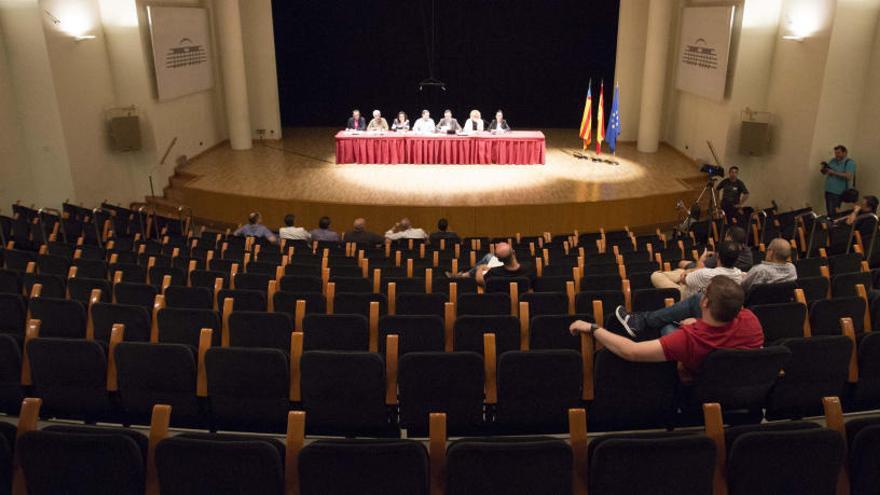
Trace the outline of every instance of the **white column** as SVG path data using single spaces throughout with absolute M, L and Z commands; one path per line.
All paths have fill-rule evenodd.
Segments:
M 673 0 L 650 0 L 644 63 L 637 149 L 642 152 L 652 153 L 658 150 L 660 142 L 663 100 L 665 89 L 667 62 L 673 6 Z
M 217 36 L 220 47 L 221 62 L 227 122 L 231 147 L 235 150 L 246 150 L 252 148 L 252 139 L 243 44 L 239 0 L 215 0 L 214 6 L 218 29 Z

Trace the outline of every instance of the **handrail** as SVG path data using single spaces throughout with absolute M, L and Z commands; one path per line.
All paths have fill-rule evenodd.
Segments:
M 63 214 L 60 210 L 53 208 L 44 208 L 37 209 L 37 215 L 40 225 L 40 229 L 43 235 L 43 240 L 47 245 L 49 240 L 49 235 L 47 234 L 45 225 L 43 221 L 43 217 L 44 213 L 53 214 L 57 216 L 64 243 L 67 244 L 68 242 L 66 230 L 64 228 Z
M 847 249 L 847 253 L 849 253 L 852 245 L 853 238 L 855 234 L 855 225 L 861 220 L 873 218 L 874 222 L 875 222 L 870 241 L 864 250 L 864 256 L 866 260 L 870 261 L 870 257 L 873 252 L 874 244 L 877 236 L 878 228 L 880 228 L 880 217 L 874 213 L 866 213 L 856 217 L 855 221 L 853 222 L 852 229 L 850 233 L 849 242 Z M 866 241 L 862 238 L 862 244 Z
M 192 225 L 193 212 L 192 208 L 186 205 L 180 205 L 177 209 L 181 230 L 181 234 L 185 237 L 189 237 L 188 233 Z M 186 216 L 183 212 L 187 212 Z M 184 219 L 186 220 L 184 223 Z
M 106 241 L 103 237 L 103 226 L 104 222 L 98 222 L 98 213 L 102 212 L 106 213 L 108 217 L 112 218 L 115 217 L 115 212 L 102 206 L 98 206 L 92 210 L 92 222 L 95 229 L 97 239 L 100 245 L 103 247 Z M 113 230 L 115 236 L 115 225 L 112 225 Z

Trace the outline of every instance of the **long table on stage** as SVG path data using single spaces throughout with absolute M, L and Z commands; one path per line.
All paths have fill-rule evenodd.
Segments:
M 467 135 L 431 134 L 419 134 L 410 132 L 356 133 L 341 131 L 336 134 L 336 163 L 385 164 L 545 164 L 545 137 L 541 131 L 514 131 L 496 134 L 485 132 Z

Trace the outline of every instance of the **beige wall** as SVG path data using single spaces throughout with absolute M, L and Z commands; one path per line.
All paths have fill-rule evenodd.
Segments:
M 38 0 L 0 0 L 0 28 L 3 32 L 10 78 L 20 130 L 21 145 L 26 161 L 16 165 L 30 170 L 32 187 L 27 197 L 20 196 L 18 191 L 11 192 L 11 196 L 0 207 L 8 208 L 9 200 L 22 199 L 26 204 L 34 203 L 38 205 L 60 205 L 65 199 L 75 197 L 70 168 L 70 160 L 60 119 L 60 106 L 52 79 L 52 70 L 42 26 L 44 14 Z
M 867 86 L 862 102 L 862 109 L 858 120 L 858 127 L 856 139 L 852 147 L 856 152 L 852 155 L 858 159 L 858 188 L 866 194 L 872 194 L 880 196 L 880 172 L 877 167 L 880 162 L 880 91 L 877 91 L 877 81 L 880 81 L 880 24 L 878 24 L 873 43 L 871 60 L 867 68 L 866 80 Z
M 124 204 L 141 200 L 150 193 L 148 177 L 152 174 L 156 192 L 160 196 L 179 158 L 196 155 L 227 138 L 219 60 L 215 60 L 215 86 L 209 90 L 165 102 L 157 101 L 146 12 L 146 4 L 193 5 L 207 7 L 213 20 L 212 0 L 179 0 L 172 2 L 148 2 L 144 0 L 0 0 L 0 174 L 0 209 L 7 210 L 9 204 L 19 198 L 39 206 L 58 207 L 66 199 L 92 207 L 105 199 Z M 275 131 L 268 135 L 280 137 L 280 119 L 278 108 L 270 0 L 240 0 L 243 7 L 242 27 L 247 37 L 249 79 L 254 81 L 250 104 L 255 107 L 255 127 Z M 110 148 L 105 114 L 112 108 L 135 106 L 141 118 L 142 151 L 116 152 Z M 71 30 L 75 27 L 96 38 L 75 42 Z M 159 161 L 173 139 L 178 139 L 166 163 L 160 166 Z M 61 21 L 55 24 L 47 12 Z
M 620 111 L 622 126 L 619 138 L 622 141 L 635 141 L 638 136 L 638 121 L 640 112 L 642 76 L 643 72 L 645 43 L 647 36 L 647 12 L 650 0 L 621 0 L 620 4 L 615 73 L 615 84 L 619 85 L 621 92 Z
M 880 79 L 880 42 L 878 28 L 880 0 L 678 0 L 678 8 L 694 5 L 736 5 L 739 12 L 736 18 L 726 99 L 718 102 L 675 90 L 675 68 L 677 54 L 678 14 L 673 24 L 673 37 L 669 61 L 670 69 L 664 112 L 665 141 L 692 158 L 708 161 L 712 158 L 705 141 L 712 141 L 723 164 L 741 166 L 741 176 L 752 191 L 750 203 L 766 207 L 774 199 L 784 208 L 793 208 L 808 203 L 824 211 L 822 176 L 817 173 L 818 162 L 829 157 L 833 144 L 846 143 L 859 165 L 859 188 L 863 193 L 880 192 L 880 173 L 874 173 L 872 166 L 880 157 L 880 99 L 875 90 Z M 772 113 L 771 148 L 764 156 L 752 157 L 739 154 L 739 139 L 742 112 L 747 109 Z M 621 7 L 621 40 L 626 40 L 618 50 L 618 76 L 631 73 L 644 59 L 637 49 L 637 30 L 646 19 L 647 8 L 627 10 L 633 4 L 623 0 Z M 805 18 L 810 28 L 802 41 L 782 39 L 789 32 L 792 20 L 796 26 Z M 638 127 L 638 111 L 634 110 L 624 117 L 624 129 Z M 637 89 L 631 89 L 627 96 L 631 101 Z
M 272 7 L 272 0 L 248 0 L 240 2 L 247 81 L 251 126 L 255 139 L 259 139 L 258 129 L 266 130 L 263 139 L 281 139 L 282 135 L 277 78 Z
M 23 145 L 23 137 L 21 131 L 21 124 L 16 106 L 11 70 L 7 61 L 4 38 L 0 34 L 0 178 L 0 213 L 9 214 L 9 204 L 18 199 L 24 199 L 35 195 L 32 186 L 30 167 L 25 165 L 27 155 L 27 151 Z

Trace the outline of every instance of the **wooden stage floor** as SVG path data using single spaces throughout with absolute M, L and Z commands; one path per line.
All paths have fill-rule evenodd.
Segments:
M 617 161 L 617 165 L 576 158 L 572 153 L 582 151 L 575 129 L 543 129 L 547 140 L 546 165 L 336 165 L 335 160 L 335 128 L 287 128 L 281 141 L 256 142 L 252 151 L 234 151 L 226 144 L 208 151 L 181 168 L 167 192 L 168 198 L 192 207 L 196 217 L 234 224 L 243 221 L 249 211 L 260 210 L 269 226 L 279 226 L 284 213 L 293 212 L 307 228 L 314 226 L 321 215 L 330 215 L 340 230 L 347 229 L 354 217 L 366 216 L 373 230 L 384 231 L 397 217 L 408 216 L 428 230 L 440 215 L 449 218 L 452 227 L 467 235 L 497 235 L 520 231 L 526 233 L 607 227 L 654 225 L 676 221 L 675 201 L 692 198 L 701 174 L 693 162 L 665 144 L 654 154 L 639 153 L 633 143 L 620 143 L 616 157 L 604 154 L 600 158 Z

